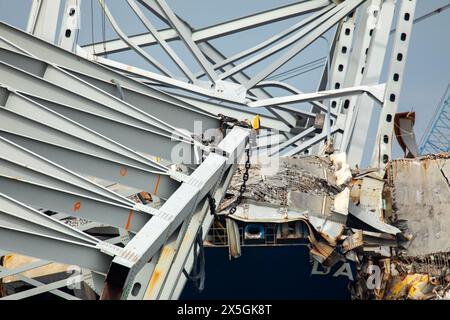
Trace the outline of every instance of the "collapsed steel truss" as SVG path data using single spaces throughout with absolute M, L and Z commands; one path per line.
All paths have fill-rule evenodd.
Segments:
M 36 288 L 4 297 L 8 299 L 24 298 L 47 291 L 67 299 L 79 298 L 58 290 L 69 283 L 85 282 L 103 299 L 177 299 L 187 279 L 181 273 L 193 265 L 192 249 L 198 232 L 206 233 L 213 219 L 208 213 L 208 194 L 218 203 L 222 199 L 244 149 L 251 146 L 259 153 L 274 157 L 337 151 L 345 152 L 350 165 L 360 165 L 373 106 L 381 106 L 381 111 L 372 163 L 382 176 L 384 164 L 391 160 L 393 117 L 398 107 L 416 0 L 398 0 L 398 16 L 391 57 L 386 52 L 396 6 L 396 0 L 303 1 L 196 30 L 174 13 L 164 0 L 126 0 L 130 7 L 149 33 L 131 36 L 123 33 L 104 0 L 97 1 L 119 38 L 81 47 L 76 43 L 81 1 L 67 0 L 64 7 L 62 27 L 55 45 L 57 18 L 61 1 L 34 0 L 26 33 L 0 21 L 0 145 L 0 247 L 5 255 L 12 252 L 40 259 L 15 269 L 1 268 L 0 278 L 15 276 Z M 267 79 L 331 28 L 335 33 L 317 92 L 306 93 L 284 82 Z M 210 40 L 301 15 L 306 18 L 255 46 L 227 58 L 211 44 Z M 47 285 L 19 274 L 46 265 L 52 261 L 81 267 L 82 273 Z M 141 69 L 108 59 L 104 55 L 132 49 L 159 71 Z M 145 51 L 145 47 L 159 45 L 185 79 L 176 78 L 168 68 Z M 196 75 L 170 45 L 172 41 L 182 41 L 202 71 Z M 114 227 L 120 236 L 102 240 L 84 231 L 105 226 Z M 235 124 L 259 115 L 261 127 L 255 145 L 249 142 L 254 134 L 253 129 Z M 152 202 L 146 205 L 129 199 L 143 191 L 152 195 Z M 385 56 L 391 59 L 386 85 L 379 83 Z M 60 221 L 70 217 L 87 219 L 88 223 L 74 228 Z M 157 30 L 143 8 L 167 25 L 167 29 Z M 246 72 L 251 66 L 262 64 L 278 53 L 277 58 L 252 75 Z M 269 88 L 282 88 L 288 96 L 272 97 Z M 309 111 L 296 107 L 301 101 L 311 104 Z M 174 160 L 174 150 L 182 150 L 183 157 Z M 316 126 L 323 115 L 326 119 L 320 127 Z M 196 122 L 201 123 L 201 131 L 196 130 Z M 203 133 L 213 130 L 208 138 Z

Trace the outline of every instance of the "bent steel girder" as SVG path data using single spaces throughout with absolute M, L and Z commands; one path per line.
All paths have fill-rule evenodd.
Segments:
M 126 246 L 125 250 L 131 250 L 140 257 L 133 261 L 117 256 L 113 261 L 109 274 L 113 275 L 120 274 L 120 281 L 115 277 L 106 278 L 105 287 L 102 293 L 102 299 L 110 299 L 127 298 L 132 288 L 132 284 L 137 273 L 148 260 L 158 251 L 158 247 L 162 246 L 168 238 L 185 219 L 191 215 L 207 194 L 221 179 L 223 172 L 231 166 L 230 160 L 240 158 L 243 151 L 249 134 L 248 129 L 234 128 L 218 146 L 228 153 L 227 157 L 212 152 L 205 160 L 163 205 L 159 210 L 161 216 L 154 216 Z
M 145 94 L 151 102 L 152 108 L 152 114 L 164 121 L 164 115 L 171 114 L 170 110 L 179 110 L 187 109 L 192 114 L 196 114 L 196 108 L 171 96 L 115 71 L 96 63 L 83 58 L 58 47 L 53 46 L 47 42 L 32 36 L 3 22 L 0 22 L 0 37 L 11 43 L 10 46 L 14 46 L 17 50 L 21 51 L 59 66 L 70 72 L 73 71 L 91 78 L 103 80 L 105 82 L 109 82 L 113 79 L 119 83 L 122 88 L 127 88 Z M 0 42 L 3 47 L 6 42 Z M 204 110 L 199 113 L 205 114 Z M 206 120 L 201 118 L 202 122 Z
M 160 35 L 158 31 L 151 23 L 146 17 L 144 13 L 140 9 L 136 2 L 133 0 L 127 0 L 128 5 L 132 8 L 141 21 L 163 49 L 178 67 L 190 81 L 195 82 L 197 81 L 197 79 L 176 53 Z
M 139 91 L 120 85 L 120 92 L 118 86 L 111 81 L 105 81 L 96 77 L 92 77 L 83 73 L 72 70 L 65 69 L 72 75 L 87 82 L 124 101 L 132 105 L 137 107 L 146 113 L 157 114 L 162 121 L 169 121 L 177 128 L 184 129 L 191 132 L 195 129 L 192 124 L 196 121 L 201 121 L 205 129 L 217 128 L 218 124 L 217 119 L 211 115 L 201 111 L 195 112 L 191 110 L 182 108 L 177 108 L 177 113 L 179 113 L 182 119 L 174 119 L 170 117 L 167 106 L 161 106 L 167 110 L 158 113 L 155 104 L 155 100 L 150 96 Z M 45 67 L 43 61 L 23 54 L 2 49 L 1 54 L 3 61 L 10 63 L 23 69 L 28 71 Z
M 0 234 L 2 246 L 7 250 L 41 258 L 51 260 L 56 260 L 63 263 L 81 265 L 97 272 L 105 274 L 112 258 L 106 253 L 102 253 L 97 246 L 102 242 L 97 239 L 64 224 L 5 195 L 0 194 L 0 201 L 1 205 L 0 216 Z
M 258 13 L 219 24 L 195 31 L 192 36 L 193 41 L 197 42 L 210 40 L 220 36 L 241 31 L 259 26 L 310 12 L 321 8 L 331 3 L 331 1 L 325 0 L 317 1 L 304 1 Z M 87 51 L 91 53 L 97 52 L 101 55 L 131 49 L 120 40 L 105 41 L 106 51 L 103 51 L 103 43 L 99 44 L 91 44 L 82 47 Z M 148 33 L 131 37 L 136 44 L 141 46 L 157 44 L 157 41 Z M 178 35 L 175 30 L 171 29 L 160 31 L 162 37 L 165 41 L 177 39 Z M 149 5 L 146 0 L 141 1 L 144 6 Z
M 306 38 L 307 41 L 312 41 L 318 36 L 320 36 L 320 32 L 324 32 L 339 20 L 335 20 L 334 22 L 327 22 L 327 27 L 317 29 L 319 33 L 315 32 L 314 25 L 309 25 L 305 23 L 307 26 L 306 30 L 300 31 L 300 36 L 293 37 L 284 41 L 288 43 L 284 47 L 285 47 L 294 42 L 295 42 L 295 39 L 300 39 L 303 35 L 308 34 L 309 31 L 314 30 L 313 35 L 309 35 Z M 280 107 L 278 108 L 270 107 L 272 114 L 273 112 L 279 119 L 281 116 L 281 120 L 291 118 L 297 114 L 301 114 L 302 112 L 286 106 Z M 342 10 L 347 13 L 351 11 L 356 7 L 362 3 L 356 1 L 343 4 L 335 8 L 335 11 L 331 10 L 328 15 L 331 15 Z M 262 54 L 269 56 L 275 53 L 283 47 L 278 44 L 273 47 L 280 47 L 276 50 L 270 48 Z M 205 90 L 201 88 L 199 89 L 192 85 L 188 85 L 190 90 L 193 90 L 198 93 L 209 95 Z M 116 62 L 112 63 L 104 59 L 100 58 L 101 61 L 111 66 L 118 64 Z M 154 12 L 158 11 L 158 6 L 152 5 L 151 0 L 148 5 L 151 7 Z M 243 78 L 239 80 L 244 84 L 252 80 L 249 78 Z M 332 6 L 328 7 L 330 8 L 325 9 L 318 13 L 320 18 L 321 12 L 325 13 L 330 10 Z M 296 55 L 301 49 L 297 51 L 290 49 L 291 55 Z M 319 19 L 321 23 L 326 20 L 327 16 L 326 16 Z M 271 96 L 264 96 L 258 95 L 259 98 L 268 98 Z M 155 79 L 156 78 L 150 74 L 152 73 L 147 73 L 151 78 Z M 216 97 L 215 95 L 210 93 L 209 96 Z M 289 125 L 292 126 L 292 120 L 290 120 Z M 173 86 L 174 81 L 170 80 L 170 82 Z M 209 45 L 206 42 L 204 47 Z M 159 15 L 163 15 L 163 13 L 159 12 Z M 180 84 L 180 88 L 185 85 Z M 161 79 L 161 77 L 157 76 L 155 77 Z M 289 35 L 288 31 L 285 35 Z M 120 66 L 124 70 L 124 66 Z M 224 75 L 225 74 L 229 71 L 225 71 Z M 272 111 L 276 109 L 275 113 Z M 212 50 L 206 50 L 210 52 Z M 231 67 L 232 70 L 235 67 Z M 289 60 L 288 58 L 285 62 Z M 132 69 L 135 71 L 137 69 Z M 177 84 L 174 85 L 178 86 Z
M 207 194 L 219 202 L 223 199 L 244 149 L 248 147 L 257 153 L 288 157 L 308 152 L 324 152 L 323 145 L 335 142 L 335 148 L 348 152 L 349 163 L 359 163 L 366 137 L 362 132 L 371 120 L 363 118 L 376 102 L 383 105 L 374 162 L 379 164 L 390 156 L 391 142 L 383 143 L 380 137 L 390 136 L 393 127 L 384 117 L 395 112 L 401 83 L 390 79 L 384 84 L 379 84 L 395 4 L 393 0 L 302 1 L 202 28 L 195 29 L 163 0 L 127 0 L 128 7 L 148 32 L 138 35 L 127 35 L 113 15 L 113 4 L 98 0 L 101 9 L 120 39 L 78 46 L 78 21 L 82 3 L 66 0 L 58 46 L 53 45 L 56 32 L 56 15 L 43 25 L 47 13 L 59 11 L 59 5 L 52 7 L 46 0 L 34 0 L 27 33 L 0 21 L 0 203 L 0 249 L 42 259 L 12 270 L 1 267 L 0 278 L 13 275 L 37 287 L 9 298 L 24 298 L 48 291 L 68 299 L 77 298 L 57 290 L 65 284 L 58 281 L 45 285 L 20 273 L 54 262 L 78 265 L 87 270 L 76 280 L 87 284 L 103 299 L 177 299 L 186 281 L 182 271 L 192 269 L 194 243 L 198 233 L 204 238 L 213 220 L 208 211 Z M 321 37 L 327 41 L 328 58 L 317 91 L 308 93 L 272 75 L 299 54 Z M 306 16 L 252 47 L 242 49 L 227 57 L 208 41 L 303 15 Z M 107 58 L 105 54 L 129 50 L 133 50 L 156 68 L 156 72 L 132 66 Z M 406 58 L 412 19 L 398 19 L 394 51 Z M 161 46 L 167 60 L 152 57 L 145 46 Z M 415 1 L 401 0 L 401 13 L 413 13 Z M 404 60 L 398 63 L 393 59 L 389 76 L 403 72 Z M 63 223 L 69 219 L 88 221 L 73 228 Z M 260 119 L 259 131 L 248 129 L 255 115 Z M 109 234 L 103 242 L 92 235 L 96 229 Z M 181 54 L 173 45 L 175 41 L 184 45 L 190 54 Z M 155 16 L 170 28 L 158 30 L 153 20 Z M 191 72 L 190 61 L 198 65 L 201 71 Z M 274 88 L 283 90 L 288 96 L 276 96 Z M 330 42 L 322 36 L 329 30 L 333 31 Z M 397 39 L 403 32 L 408 34 L 407 41 Z M 177 78 L 171 70 L 180 72 L 183 78 Z M 56 249 L 52 252 L 44 249 L 50 246 Z M 172 70 L 166 63 L 175 64 Z
M 16 196 L 37 208 L 43 208 L 75 215 L 79 215 L 88 219 L 119 227 L 126 226 L 129 212 L 137 210 L 134 203 L 130 200 L 102 187 L 55 164 L 27 150 L 2 137 L 0 143 L 2 147 L 0 179 L 1 179 L 0 188 L 3 193 L 12 196 Z M 146 212 L 139 212 L 134 215 L 139 217 L 136 225 L 132 229 L 136 232 L 150 218 Z
M 111 136 L 120 143 L 130 146 L 135 150 L 167 159 L 171 159 L 171 150 L 166 145 L 174 146 L 180 143 L 186 143 L 190 145 L 190 141 L 185 142 L 186 137 L 178 138 L 178 134 L 174 132 L 176 138 L 172 139 L 171 132 L 166 128 L 160 126 L 152 119 L 148 122 L 140 118 L 140 113 L 130 109 L 120 101 L 110 95 L 102 104 L 96 100 L 87 98 L 84 92 L 75 93 L 30 73 L 2 62 L 0 67 L 4 76 L 1 81 L 2 84 L 14 88 L 23 88 L 21 92 L 48 100 L 55 101 L 57 106 L 64 106 L 64 110 L 53 110 L 82 123 L 104 135 Z M 148 158 L 155 168 L 167 169 L 164 166 Z M 120 107 L 121 111 L 112 109 L 110 102 L 114 102 Z M 45 104 L 50 108 L 54 108 L 55 104 Z M 94 116 L 103 119 L 98 122 Z M 122 134 L 121 129 L 125 130 L 127 135 Z M 94 87 L 90 87 L 90 91 L 94 92 Z M 130 131 L 136 132 L 131 136 Z M 103 91 L 101 95 L 107 95 Z

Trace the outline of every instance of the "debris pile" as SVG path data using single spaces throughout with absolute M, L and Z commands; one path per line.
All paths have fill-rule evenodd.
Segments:
M 448 228 L 450 221 L 450 187 L 448 180 L 450 173 L 450 152 L 417 158 L 394 160 L 387 165 L 386 172 L 386 182 L 383 192 L 386 205 L 384 216 L 402 230 L 397 245 L 390 247 L 391 255 L 387 257 L 366 256 L 361 259 L 360 268 L 362 281 L 358 282 L 354 291 L 356 298 L 363 299 L 369 298 L 394 300 L 403 299 L 425 300 L 430 299 L 450 299 L 450 235 Z M 380 279 L 374 284 L 374 278 Z M 379 270 L 378 274 L 372 270 Z
M 449 259 L 450 235 L 448 228 L 450 221 L 450 153 L 419 158 L 395 160 L 388 163 L 385 176 L 381 178 L 376 170 L 350 170 L 345 160 L 345 155 L 334 155 L 323 157 L 306 156 L 297 158 L 281 158 L 277 174 L 263 175 L 260 164 L 252 164 L 243 199 L 234 214 L 229 214 L 226 210 L 237 196 L 242 182 L 243 168 L 236 171 L 228 191 L 232 196 L 222 202 L 219 211 L 227 220 L 227 225 L 235 222 L 285 224 L 295 221 L 304 223 L 309 231 L 308 236 L 311 257 L 326 266 L 331 266 L 341 259 L 356 263 L 358 276 L 352 288 L 353 298 L 358 299 L 450 299 L 450 277 Z M 240 243 L 235 231 L 236 238 L 227 243 Z
M 247 189 L 244 195 L 245 199 L 269 203 L 286 207 L 287 203 L 288 193 L 295 191 L 312 195 L 333 197 L 344 189 L 335 185 L 333 179 L 328 180 L 327 177 L 331 177 L 333 172 L 331 161 L 322 159 L 318 157 L 305 157 L 296 162 L 294 159 L 280 159 L 278 172 L 272 175 L 267 175 L 261 174 L 261 165 L 257 164 L 253 164 L 249 171 L 249 179 L 247 183 Z M 244 171 L 244 167 L 240 166 L 233 177 L 228 192 L 234 195 L 238 195 L 242 180 L 242 175 Z M 317 168 L 313 172 L 307 168 Z

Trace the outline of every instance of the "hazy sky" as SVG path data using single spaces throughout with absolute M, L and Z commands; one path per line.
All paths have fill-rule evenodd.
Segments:
M 414 25 L 407 62 L 405 78 L 400 99 L 400 111 L 416 111 L 416 133 L 420 139 L 430 119 L 450 80 L 450 9 Z M 195 28 L 199 28 L 267 9 L 295 2 L 286 0 L 167 0 L 174 11 Z M 229 36 L 211 42 L 227 55 L 246 49 L 266 39 L 303 18 L 298 17 L 271 25 Z M 25 28 L 31 0 L 0 0 L 0 19 L 19 28 Z M 108 5 L 122 28 L 129 35 L 146 31 L 123 0 L 106 0 Z M 322 39 L 321 38 L 286 65 L 285 70 L 327 55 L 328 44 Z M 91 27 L 91 0 L 82 0 L 82 16 L 79 43 L 90 43 L 92 38 Z M 305 92 L 315 91 L 321 70 L 318 69 L 287 81 Z M 417 0 L 416 18 L 450 2 L 449 0 Z M 135 53 L 110 54 L 110 58 L 115 59 L 144 68 L 153 69 Z M 93 0 L 94 32 L 94 41 L 102 40 L 101 29 L 101 16 L 97 1 Z M 376 127 L 375 120 L 378 120 L 378 110 L 375 110 L 373 123 L 369 131 L 371 135 L 369 142 L 371 150 Z M 160 49 L 153 48 L 147 50 L 161 61 L 168 61 Z M 181 44 L 172 45 L 183 57 L 189 55 Z M 117 38 L 113 31 L 107 24 L 106 39 Z M 194 70 L 200 70 L 193 60 L 187 60 L 187 65 Z M 157 23 L 153 16 L 147 15 L 159 28 L 165 26 L 161 23 Z M 332 36 L 334 29 L 325 34 L 329 40 Z M 257 71 L 260 67 L 248 70 L 250 74 Z M 396 146 L 395 156 L 401 156 Z M 365 154 L 365 163 L 370 155 Z M 388 63 L 385 63 L 385 75 Z M 390 55 L 385 60 L 389 61 Z

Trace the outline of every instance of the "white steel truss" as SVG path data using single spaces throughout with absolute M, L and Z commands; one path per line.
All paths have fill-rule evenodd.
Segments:
M 387 84 L 379 84 L 396 5 L 395 0 L 300 1 L 196 30 L 163 0 L 125 0 L 129 7 L 148 32 L 137 35 L 126 35 L 104 0 L 97 2 L 119 38 L 81 46 L 77 43 L 82 1 L 66 0 L 64 7 L 59 1 L 33 0 L 26 32 L 2 22 L 0 28 L 0 249 L 5 251 L 2 255 L 17 253 L 37 258 L 34 262 L 16 269 L 0 268 L 0 279 L 13 276 L 33 285 L 34 289 L 5 297 L 9 299 L 23 298 L 47 292 L 66 299 L 79 299 L 60 290 L 69 282 L 86 284 L 103 299 L 177 299 L 187 279 L 181 273 L 192 268 L 194 243 L 198 234 L 204 237 L 213 219 L 209 213 L 208 197 L 214 198 L 216 205 L 222 200 L 238 162 L 247 147 L 272 157 L 324 152 L 344 151 L 351 165 L 360 165 L 367 138 L 366 130 L 374 104 L 382 107 L 372 165 L 383 174 L 383 165 L 391 159 L 393 118 L 397 109 L 414 15 L 416 0 L 398 0 L 399 11 Z M 327 32 L 335 32 L 317 91 L 306 93 L 284 81 L 271 79 L 277 71 L 285 72 L 284 66 Z M 227 57 L 211 44 L 210 40 L 302 16 L 306 17 L 254 46 Z M 81 276 L 46 284 L 20 274 L 53 262 L 82 267 Z M 109 59 L 107 54 L 133 50 L 157 71 L 147 70 Z M 94 228 L 110 228 L 116 235 L 102 240 L 89 234 Z M 167 61 L 158 60 L 145 49 L 149 46 L 159 46 L 168 57 Z M 61 222 L 72 217 L 86 219 L 86 223 L 73 227 Z M 174 49 L 173 42 L 179 42 L 185 46 L 190 56 L 182 55 Z M 152 202 L 132 200 L 143 192 L 151 195 Z M 196 73 L 189 68 L 189 58 L 202 70 Z M 57 36 L 57 19 L 61 8 L 62 24 Z M 273 87 L 286 92 L 286 96 L 274 96 Z M 158 30 L 154 19 L 158 19 L 168 27 Z M 174 76 L 169 64 L 182 73 L 182 78 Z M 319 128 L 315 124 L 323 115 L 326 120 Z M 300 102 L 310 105 L 309 111 L 299 107 Z M 276 136 L 279 140 L 263 142 L 264 138 Z M 258 116 L 260 125 L 248 125 Z M 255 65 L 261 66 L 256 73 L 250 71 Z

